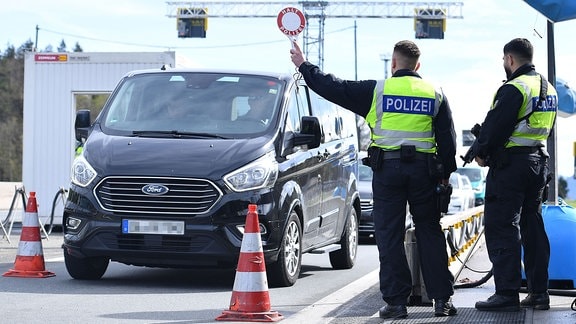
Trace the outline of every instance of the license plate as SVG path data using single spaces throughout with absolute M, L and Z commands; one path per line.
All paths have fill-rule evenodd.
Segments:
M 122 222 L 122 233 L 127 234 L 152 234 L 175 235 L 183 235 L 185 226 L 184 221 L 168 221 L 146 220 L 142 220 L 124 219 Z

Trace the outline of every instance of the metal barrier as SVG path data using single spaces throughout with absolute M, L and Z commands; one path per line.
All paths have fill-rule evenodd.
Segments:
M 18 196 L 20 196 L 22 205 L 22 211 L 25 212 L 27 203 L 27 197 L 26 192 L 23 186 L 19 188 L 16 187 L 11 203 L 10 207 L 6 216 L 4 219 L 0 221 L 0 227 L 6 240 L 11 244 L 10 235 L 12 231 L 14 223 L 16 219 L 14 214 L 18 207 Z M 53 226 L 53 216 L 57 198 L 62 192 L 66 193 L 67 191 L 61 188 L 56 195 L 53 202 L 52 211 L 50 219 L 49 231 L 48 233 L 39 218 L 40 228 L 44 234 L 44 238 L 49 239 L 49 233 L 51 233 Z M 65 198 L 63 198 L 63 202 L 65 202 Z
M 459 256 L 467 252 L 468 248 L 476 242 L 483 230 L 483 223 L 484 209 L 482 205 L 458 214 L 442 217 L 441 224 L 446 237 L 449 259 L 449 265 L 456 261 Z
M 65 205 L 67 198 L 68 190 L 61 187 L 57 192 L 55 195 L 53 199 L 50 217 L 49 219 L 49 223 L 47 224 L 48 228 L 47 235 L 51 234 L 52 231 L 54 227 L 53 221 L 54 223 L 54 215 L 58 200 L 58 198 L 61 198 L 62 205 Z
M 15 187 L 15 191 L 12 199 L 10 207 L 6 216 L 0 223 L 1 228 L 4 236 L 11 245 L 10 234 L 12 230 L 14 221 L 15 221 L 14 213 L 17 207 L 18 201 L 18 197 L 20 194 L 22 201 L 22 209 L 24 212 L 25 208 L 27 199 L 24 187 Z M 8 227 L 8 230 L 5 229 Z
M 475 246 L 484 231 L 483 221 L 484 213 L 484 206 L 479 206 L 457 214 L 444 216 L 441 220 L 441 225 L 444 232 L 447 244 L 447 250 L 449 258 L 449 266 L 451 273 L 455 273 L 454 278 L 457 279 L 471 256 Z M 411 271 L 413 286 L 412 292 L 409 303 L 411 305 L 427 305 L 433 303 L 427 296 L 424 282 L 422 278 L 417 249 L 417 245 L 414 228 L 411 228 L 406 231 L 405 238 L 405 244 L 406 254 Z M 461 261 L 460 265 L 456 264 L 457 259 Z M 461 256 L 465 257 L 464 261 L 460 260 Z

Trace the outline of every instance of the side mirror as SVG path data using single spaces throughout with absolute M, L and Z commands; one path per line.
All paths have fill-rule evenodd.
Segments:
M 91 117 L 90 110 L 79 110 L 76 115 L 75 124 L 75 136 L 77 141 L 84 142 L 88 136 L 88 131 L 91 125 L 90 124 Z
M 295 134 L 294 141 L 294 146 L 306 145 L 310 148 L 316 148 L 320 146 L 322 134 L 321 127 L 319 121 L 317 117 L 307 116 L 303 116 L 301 122 L 301 129 L 300 133 Z

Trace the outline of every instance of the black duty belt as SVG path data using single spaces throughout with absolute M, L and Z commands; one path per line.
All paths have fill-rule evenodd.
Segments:
M 504 150 L 507 152 L 513 154 L 531 154 L 540 152 L 540 147 L 519 146 L 518 146 L 516 147 L 511 147 Z
M 383 160 L 399 159 L 401 158 L 401 154 L 400 150 L 388 151 L 382 150 L 383 154 Z M 414 159 L 417 160 L 426 160 L 428 159 L 430 155 L 429 153 L 415 152 Z

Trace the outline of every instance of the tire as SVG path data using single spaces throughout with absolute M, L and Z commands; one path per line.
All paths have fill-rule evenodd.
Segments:
M 302 250 L 302 231 L 300 222 L 296 212 L 292 210 L 285 229 L 281 243 L 278 260 L 270 265 L 267 269 L 267 272 L 270 284 L 275 287 L 289 287 L 294 285 L 298 278 L 301 270 Z
M 352 207 L 350 213 L 348 216 L 347 221 L 340 243 L 341 249 L 329 253 L 330 263 L 334 269 L 349 269 L 354 266 L 356 258 L 358 246 L 358 223 L 356 210 Z
M 64 254 L 65 266 L 70 276 L 75 279 L 82 280 L 96 280 L 100 279 L 106 271 L 109 264 L 109 259 L 105 257 L 78 258 L 69 254 L 65 247 Z

